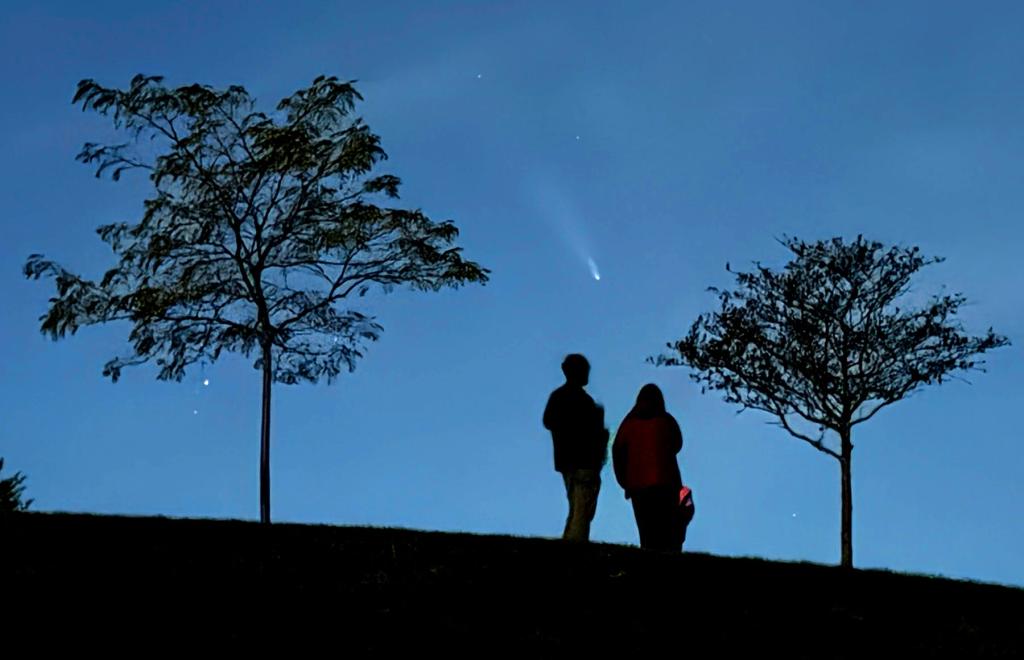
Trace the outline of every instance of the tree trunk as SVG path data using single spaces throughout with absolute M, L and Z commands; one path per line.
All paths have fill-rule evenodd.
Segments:
M 840 432 L 841 446 L 841 456 L 840 460 L 841 474 L 841 567 L 848 569 L 853 569 L 852 526 L 852 486 L 851 471 L 852 453 L 851 430 L 847 428 Z
M 262 360 L 263 372 L 260 465 L 260 522 L 268 525 L 271 521 L 270 494 L 270 423 L 271 401 L 272 369 L 271 363 L 272 349 L 270 343 L 263 343 L 262 350 L 263 356 Z

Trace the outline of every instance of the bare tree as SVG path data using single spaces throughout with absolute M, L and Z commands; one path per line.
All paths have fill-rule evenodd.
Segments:
M 911 277 L 921 268 L 942 260 L 922 257 L 918 248 L 887 247 L 859 237 L 850 243 L 838 238 L 809 244 L 791 237 L 782 241 L 794 257 L 779 273 L 756 262 L 753 272 L 734 272 L 737 286 L 734 291 L 710 289 L 718 295 L 720 310 L 699 316 L 685 338 L 668 344 L 672 352 L 651 359 L 658 364 L 691 367 L 691 377 L 706 389 L 721 391 L 727 402 L 768 413 L 794 437 L 838 461 L 841 472 L 841 566 L 852 567 L 852 429 L 924 385 L 939 384 L 953 373 L 982 368 L 976 356 L 1009 343 L 990 329 L 982 336 L 968 336 L 955 316 L 966 300 L 962 294 L 936 295 L 920 309 L 907 309 L 899 303 L 909 291 Z M 825 439 L 829 430 L 838 438 L 838 445 Z

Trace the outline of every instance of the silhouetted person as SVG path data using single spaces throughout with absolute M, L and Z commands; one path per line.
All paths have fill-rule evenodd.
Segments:
M 613 465 L 617 481 L 625 491 L 625 498 L 631 499 L 640 537 L 640 547 L 648 549 L 680 551 L 683 537 L 679 505 L 681 478 L 676 459 L 683 442 L 681 431 L 675 419 L 666 411 L 663 394 L 655 384 L 646 384 L 640 391 L 635 405 L 620 425 L 613 444 Z
M 566 382 L 550 394 L 543 416 L 543 425 L 552 433 L 555 470 L 562 474 L 570 509 L 563 534 L 563 539 L 575 541 L 588 541 L 591 521 L 594 517 L 601 483 L 600 472 L 606 460 L 608 433 L 604 426 L 604 412 L 583 389 L 589 382 L 590 366 L 585 357 L 578 354 L 571 354 L 561 363 Z

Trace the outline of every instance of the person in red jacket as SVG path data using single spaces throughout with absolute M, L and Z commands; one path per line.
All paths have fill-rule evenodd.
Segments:
M 660 550 L 680 551 L 682 542 L 678 509 L 681 477 L 676 458 L 683 445 L 682 433 L 677 422 L 666 410 L 663 394 L 655 384 L 646 384 L 640 391 L 635 405 L 622 422 L 616 435 L 612 450 L 614 471 L 617 481 L 625 491 L 625 497 L 631 500 L 639 532 L 641 548 Z

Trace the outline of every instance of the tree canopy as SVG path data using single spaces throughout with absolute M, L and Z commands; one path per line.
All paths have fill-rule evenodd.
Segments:
M 28 278 L 53 277 L 57 291 L 41 321 L 41 331 L 56 340 L 85 326 L 116 321 L 130 322 L 131 352 L 110 358 L 102 372 L 116 382 L 124 367 L 155 361 L 160 379 L 182 380 L 188 366 L 198 361 L 216 361 L 223 351 L 255 356 L 254 366 L 264 373 L 263 453 L 269 453 L 270 383 L 330 382 L 345 369 L 352 370 L 366 343 L 380 337 L 381 324 L 352 305 L 374 287 L 386 292 L 399 285 L 426 291 L 488 281 L 488 270 L 464 258 L 454 242 L 460 232 L 451 220 L 435 222 L 420 210 L 389 205 L 398 197 L 399 177 L 374 170 L 386 157 L 378 136 L 353 112 L 360 96 L 351 82 L 323 76 L 279 102 L 274 113 L 258 110 L 256 101 L 241 85 L 218 89 L 203 85 L 165 86 L 161 77 L 136 75 L 126 89 L 106 87 L 93 80 L 80 81 L 73 102 L 110 119 L 126 139 L 113 144 L 86 143 L 76 158 L 115 180 L 136 169 L 147 172 L 153 188 L 138 222 L 105 224 L 96 231 L 117 256 L 117 263 L 96 281 L 80 276 L 39 254 L 30 255 L 24 269 Z M 268 461 L 261 461 L 261 483 L 269 482 Z

